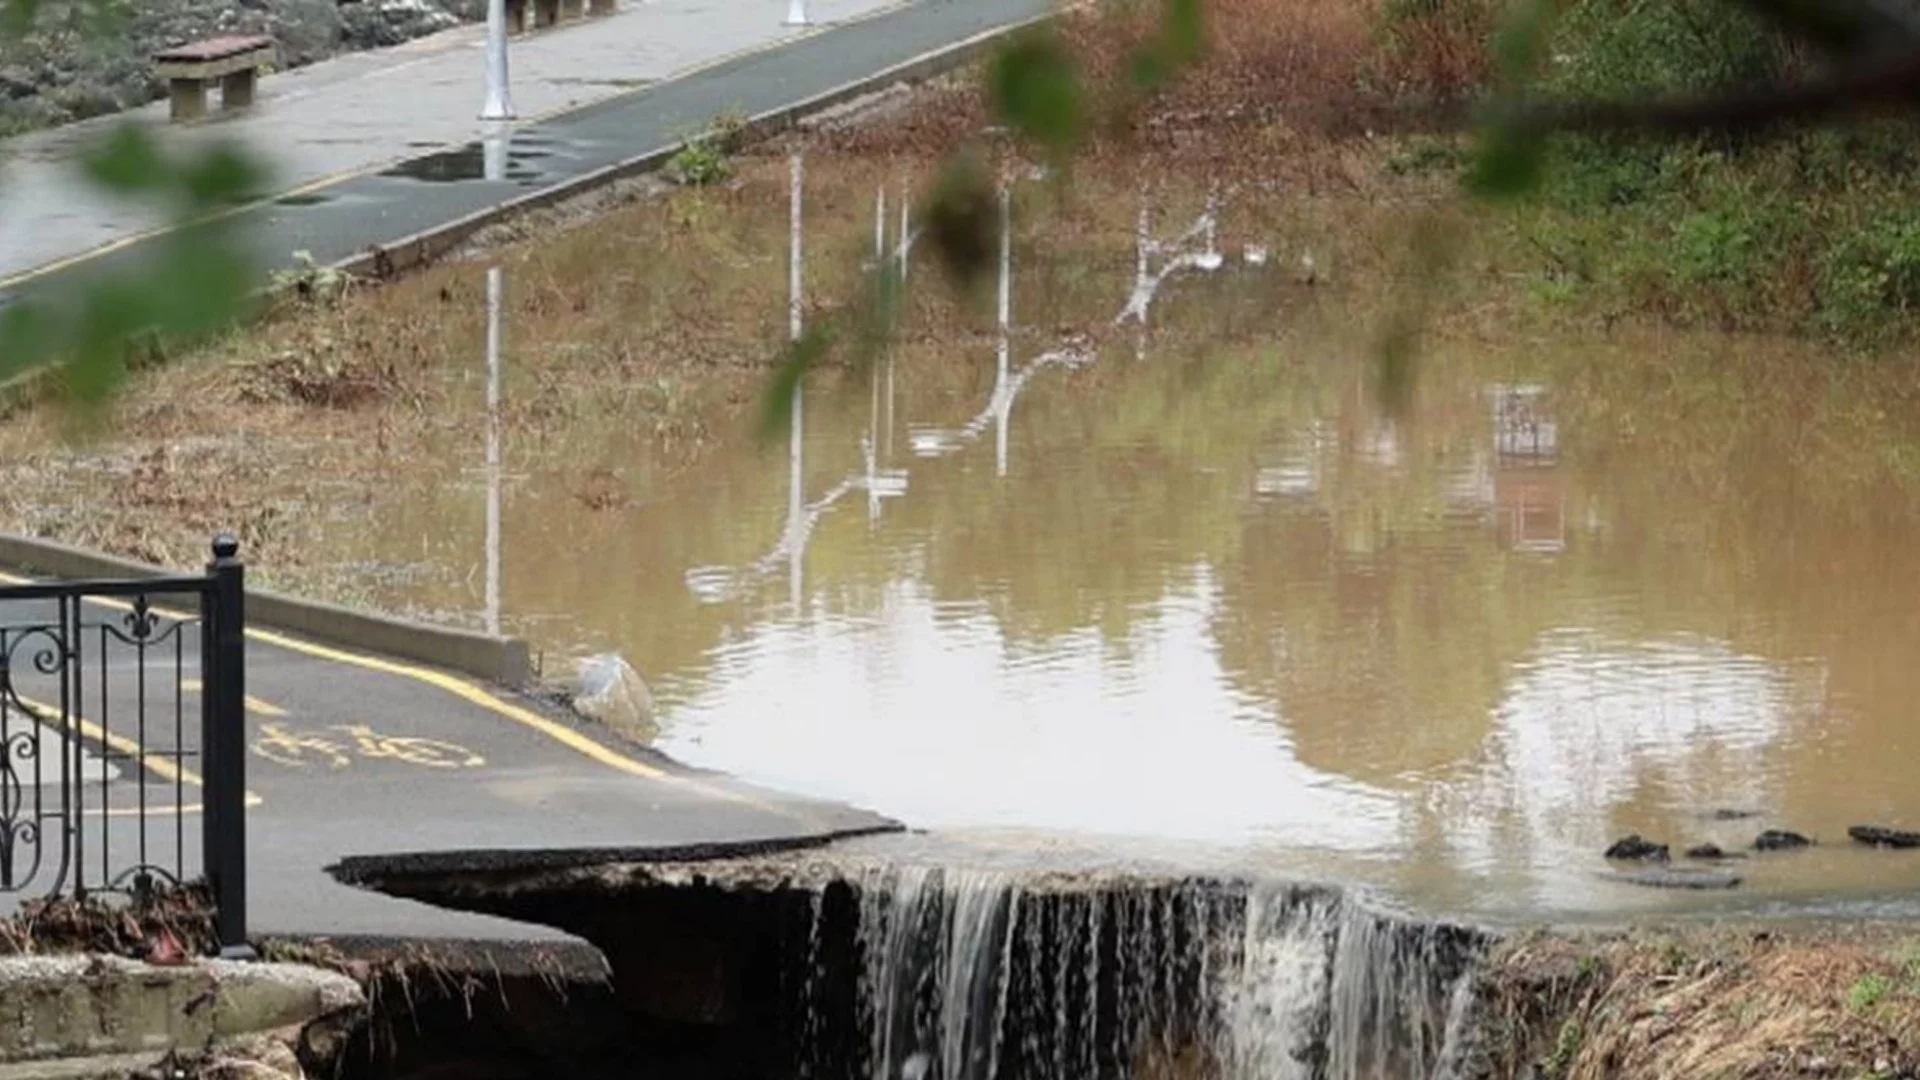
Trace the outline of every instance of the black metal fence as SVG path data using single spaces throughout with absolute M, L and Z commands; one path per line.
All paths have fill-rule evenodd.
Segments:
M 0 902 L 25 897 L 118 893 L 135 898 L 203 876 L 214 906 L 221 950 L 242 953 L 246 948 L 244 572 L 235 539 L 221 536 L 204 576 L 38 583 L 0 588 Z

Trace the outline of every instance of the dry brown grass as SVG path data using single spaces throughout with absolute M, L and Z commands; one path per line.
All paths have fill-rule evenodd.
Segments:
M 204 887 L 191 885 L 182 887 L 158 887 L 149 895 L 129 901 L 103 894 L 80 899 L 67 897 L 28 901 L 13 915 L 0 921 L 0 956 L 83 952 L 175 963 L 211 952 L 216 942 L 212 907 Z
M 1749 929 L 1730 928 L 1638 933 L 1601 941 L 1539 936 L 1511 944 L 1494 960 L 1488 992 L 1490 1028 L 1500 1044 L 1493 1075 L 1505 1077 L 1533 1074 L 1554 1080 L 1778 1080 L 1804 1076 L 1904 1078 L 1920 1075 L 1920 938 L 1909 928 Z
M 1095 96 L 1092 159 L 1097 163 L 1149 153 L 1178 152 L 1190 162 L 1196 151 L 1214 164 L 1242 163 L 1270 151 L 1297 149 L 1296 140 L 1310 137 L 1316 143 L 1400 128 L 1416 114 L 1409 106 L 1455 101 L 1475 94 L 1486 81 L 1493 6 L 1470 2 L 1415 4 L 1387 0 L 1206 0 L 1206 47 L 1200 60 L 1147 98 L 1137 97 L 1126 76 L 1131 56 L 1155 34 L 1159 5 L 1150 3 L 1077 9 L 1060 20 L 1060 32 Z M 927 92 L 886 124 L 841 131 L 835 147 L 850 154 L 928 156 L 975 136 L 991 119 L 977 80 L 966 78 Z

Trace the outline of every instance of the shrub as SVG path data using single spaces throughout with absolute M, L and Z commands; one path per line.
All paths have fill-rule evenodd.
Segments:
M 1897 218 L 1883 219 L 1861 227 L 1840 231 L 1826 252 L 1818 272 L 1822 320 L 1829 329 L 1855 336 L 1883 330 L 1893 318 L 1920 309 L 1920 215 L 1908 214 Z
M 687 140 L 669 161 L 666 167 L 668 174 L 677 182 L 686 186 L 702 187 L 724 182 L 733 175 L 733 165 L 716 139 L 709 136 Z

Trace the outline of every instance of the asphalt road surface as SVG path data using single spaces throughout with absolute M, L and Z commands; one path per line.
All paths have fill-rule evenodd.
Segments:
M 247 762 L 250 929 L 256 935 L 536 940 L 561 938 L 555 931 L 393 899 L 338 884 L 324 869 L 349 856 L 402 856 L 433 864 L 550 861 L 571 851 L 640 858 L 660 849 L 770 841 L 790 842 L 891 826 L 882 817 L 842 806 L 788 797 L 682 767 L 538 702 L 447 673 L 253 628 L 247 641 Z M 77 871 L 91 884 L 120 877 L 142 862 L 194 876 L 199 870 L 199 627 L 173 618 L 190 600 L 155 597 L 158 615 L 146 637 L 134 633 L 125 604 L 89 600 L 62 645 L 78 651 L 80 678 L 67 678 L 67 714 L 81 728 L 73 738 L 60 737 L 60 678 L 37 670 L 34 657 L 52 640 L 37 628 L 60 622 L 52 602 L 0 601 L 0 649 L 8 659 L 13 691 L 0 715 L 0 742 L 9 742 L 20 801 L 16 819 L 63 809 L 67 817 L 44 818 L 39 845 L 16 842 L 12 855 L 15 896 L 44 892 L 65 851 L 56 839 L 64 822 L 75 822 Z M 38 734 L 37 755 L 17 752 L 28 732 Z

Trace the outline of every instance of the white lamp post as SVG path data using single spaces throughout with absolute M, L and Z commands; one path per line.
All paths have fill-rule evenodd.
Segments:
M 508 56 L 505 0 L 489 0 L 487 46 L 486 97 L 480 120 L 512 120 L 515 115 L 508 88 Z

